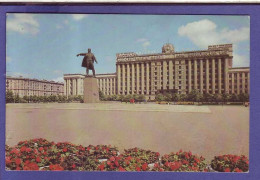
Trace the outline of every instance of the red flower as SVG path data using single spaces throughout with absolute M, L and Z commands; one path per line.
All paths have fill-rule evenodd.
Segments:
M 141 168 L 137 166 L 136 169 L 136 171 L 141 171 Z
M 22 146 L 20 150 L 22 152 L 26 151 L 26 147 L 24 146 Z
M 118 168 L 119 165 L 118 161 L 115 161 L 115 164 Z
M 160 154 L 159 152 L 156 152 L 156 155 L 157 157 L 161 155 Z
M 67 148 L 63 148 L 63 152 L 67 152 Z
M 19 152 L 19 150 L 15 148 L 9 153 L 13 153 L 17 155 Z
M 110 159 L 110 161 L 115 161 L 115 157 L 113 155 Z
M 73 170 L 76 166 L 74 163 L 72 166 Z
M 224 172 L 230 172 L 230 168 L 226 168 L 225 167 Z
M 235 167 L 234 172 L 241 172 L 243 171 L 238 168 L 236 168 Z
M 15 159 L 15 161 L 16 165 L 20 165 L 21 163 L 21 159 L 19 158 L 17 159 Z
M 58 164 L 53 164 L 55 165 L 51 164 L 49 167 L 49 169 L 55 171 L 59 171 L 64 170 L 64 168 Z
M 31 152 L 31 148 L 26 148 L 26 152 Z
M 39 149 L 40 152 L 44 150 L 43 146 L 42 148 L 41 146 Z
M 11 161 L 10 157 L 6 157 L 5 161 L 7 163 L 5 164 L 10 164 L 11 162 Z
M 148 166 L 147 163 L 144 163 L 142 166 L 142 170 L 145 171 L 146 170 Z
M 132 159 L 131 155 L 130 157 L 129 155 L 126 159 L 129 161 Z
M 23 169 L 24 170 L 39 170 L 39 168 L 37 164 L 33 162 L 30 163 L 25 165 Z
M 119 169 L 119 171 L 127 171 L 125 169 L 120 166 Z
M 36 160 L 36 162 L 41 162 L 41 158 L 39 157 L 37 157 Z
M 98 167 L 98 170 L 99 168 L 102 172 L 104 168 L 104 164 L 100 164 Z

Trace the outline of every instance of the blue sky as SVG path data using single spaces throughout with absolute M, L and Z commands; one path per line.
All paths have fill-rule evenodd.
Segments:
M 139 54 L 152 53 L 160 53 L 162 45 L 169 42 L 173 44 L 176 51 L 186 51 L 207 49 L 208 45 L 231 43 L 233 44 L 233 66 L 238 67 L 249 66 L 249 50 L 250 20 L 248 16 L 209 16 L 195 15 L 191 16 L 187 15 L 127 15 L 61 14 L 7 14 L 7 55 L 6 59 L 7 63 L 7 75 L 16 76 L 21 76 L 33 78 L 62 81 L 63 74 L 72 73 L 84 73 L 85 69 L 81 67 L 82 57 L 76 57 L 76 54 L 86 52 L 88 48 L 91 48 L 99 63 L 94 65 L 97 73 L 112 73 L 116 71 L 116 53 L 131 52 L 135 52 Z

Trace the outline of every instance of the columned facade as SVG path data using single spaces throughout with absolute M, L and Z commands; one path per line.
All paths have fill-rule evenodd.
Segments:
M 250 79 L 249 68 L 232 68 L 232 63 L 233 55 L 232 44 L 216 45 L 208 46 L 208 50 L 180 52 L 175 52 L 172 44 L 165 44 L 162 49 L 162 53 L 139 55 L 135 53 L 123 53 L 117 54 L 116 61 L 116 73 L 110 74 L 97 75 L 99 89 L 106 95 L 115 95 L 142 94 L 148 99 L 153 100 L 158 93 L 170 93 L 187 94 L 193 90 L 196 90 L 202 94 L 208 93 L 211 94 L 220 94 L 227 93 L 232 94 L 249 93 L 249 86 Z M 73 80 L 73 77 L 64 76 L 65 82 L 64 81 L 65 86 L 64 90 L 65 94 L 72 95 L 83 94 L 82 88 L 80 87 L 82 84 L 80 79 L 85 77 L 82 75 Z

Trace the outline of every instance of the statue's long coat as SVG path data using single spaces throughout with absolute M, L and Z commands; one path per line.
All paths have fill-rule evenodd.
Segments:
M 82 61 L 82 67 L 87 67 L 85 68 L 93 70 L 94 68 L 94 61 L 96 61 L 96 59 L 93 53 L 86 53 Z

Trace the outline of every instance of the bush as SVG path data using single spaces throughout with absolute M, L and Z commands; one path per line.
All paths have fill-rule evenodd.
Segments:
M 248 158 L 243 155 L 242 156 L 232 155 L 228 154 L 230 155 L 215 156 L 213 160 L 211 162 L 211 166 L 213 170 L 220 172 L 247 172 L 249 168 L 249 162 Z

